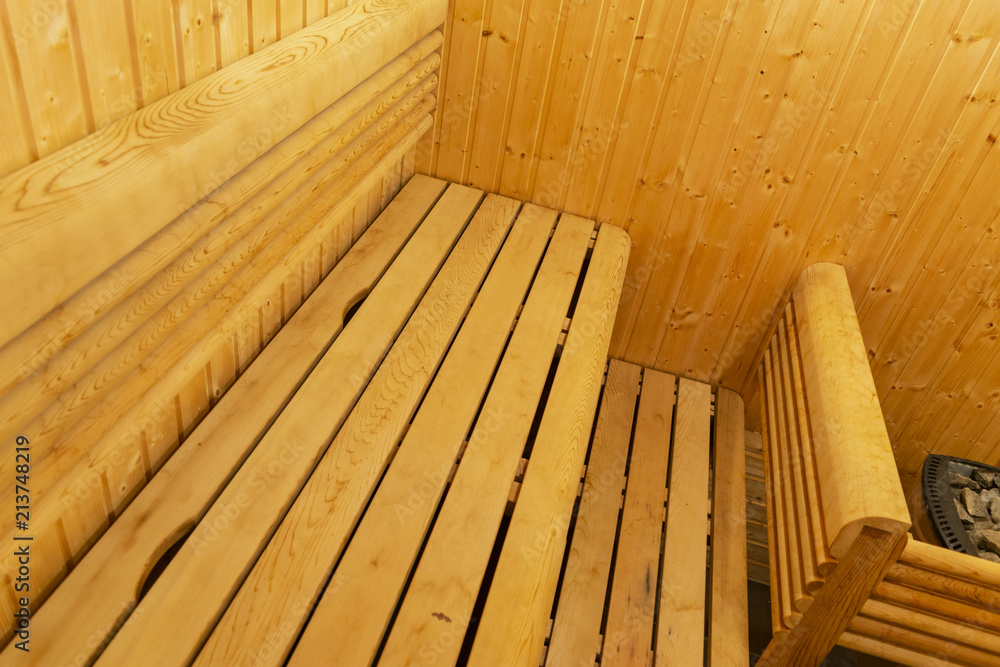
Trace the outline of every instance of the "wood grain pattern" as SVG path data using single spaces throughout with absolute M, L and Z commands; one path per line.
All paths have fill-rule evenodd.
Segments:
M 653 628 L 657 597 L 657 573 L 664 516 L 663 506 L 666 496 L 670 442 L 677 381 L 673 376 L 646 369 L 643 376 L 623 508 L 601 660 L 601 664 L 645 667 L 653 641 Z
M 329 655 L 329 635 L 336 632 L 351 636 L 349 646 L 343 646 L 337 658 L 348 664 L 372 663 L 442 494 L 450 472 L 469 431 L 536 269 L 556 220 L 556 212 L 531 206 L 516 221 L 441 368 L 351 541 L 291 657 L 290 665 L 315 665 Z M 481 416 L 482 426 L 498 424 L 495 414 Z
M 379 339 L 372 330 L 357 332 L 350 328 L 340 335 L 340 321 L 352 303 L 369 292 L 377 279 L 399 284 L 401 273 L 414 280 L 414 262 L 423 263 L 443 242 L 435 237 L 433 221 L 407 242 L 408 237 L 445 188 L 444 182 L 418 177 L 390 206 L 329 278 L 254 365 L 247 370 L 242 381 L 209 414 L 190 439 L 174 455 L 129 508 L 32 619 L 42 637 L 59 632 L 60 642 L 48 642 L 31 653 L 40 665 L 72 661 L 80 651 L 88 655 L 97 647 L 89 643 L 95 633 L 99 644 L 120 618 L 129 614 L 149 566 L 174 538 L 207 511 L 218 491 L 246 455 L 248 447 L 265 431 L 274 414 L 284 406 L 305 374 L 334 341 L 329 353 L 349 359 L 342 367 L 346 387 L 351 374 L 365 378 L 373 372 L 375 363 L 361 354 L 370 345 L 388 348 L 394 332 L 390 326 Z M 381 309 L 386 317 L 395 310 L 398 328 L 413 305 L 404 291 L 394 295 L 378 289 L 369 296 L 372 308 Z M 176 495 L 177 479 L 198 480 L 184 497 Z M 250 400 L 258 409 L 230 423 Z M 357 315 L 362 323 L 370 316 L 363 308 Z M 210 449 L 198 445 L 210 437 L 214 445 Z M 91 595 L 98 586 L 105 592 L 102 596 Z M 339 400 L 354 403 L 348 394 Z
M 321 21 L 272 50 L 245 59 L 90 135 L 87 141 L 0 180 L 0 207 L 6 258 L 0 276 L 18 289 L 6 290 L 0 305 L 7 314 L 0 335 L 3 344 L 157 231 L 210 191 L 210 175 L 235 160 L 238 171 L 440 24 L 445 10 L 442 0 L 370 0 Z M 130 220 L 95 239 L 89 221 Z M 262 150 L 232 151 L 245 137 L 261 137 Z M 143 193 L 155 193 L 157 206 L 146 206 Z M 330 79 L 329 71 L 351 73 Z M 277 112 L 283 111 L 284 122 L 274 123 Z M 183 120 L 191 116 L 200 118 L 195 124 Z M 286 104 L 291 95 L 297 104 Z
M 382 134 L 411 109 L 434 83 L 424 81 L 437 61 L 432 53 L 432 59 L 391 84 L 379 81 L 387 90 L 370 102 L 363 96 L 349 96 L 310 123 L 298 140 L 241 179 L 223 185 L 223 196 L 236 200 L 231 207 L 201 206 L 188 212 L 146 246 L 151 253 L 158 250 L 168 256 L 150 260 L 145 254 L 127 257 L 124 267 L 117 267 L 52 317 L 39 322 L 0 353 L 13 364 L 4 376 L 5 384 L 12 385 L 19 377 L 35 372 L 0 399 L 0 431 L 21 431 L 37 417 L 31 432 L 53 434 L 70 426 L 150 352 L 181 326 L 196 334 L 198 305 L 225 291 L 227 284 L 252 260 L 261 263 L 260 253 L 281 256 L 279 238 L 287 230 L 287 222 L 304 211 L 303 206 L 316 197 L 320 188 L 316 179 L 325 172 L 327 182 L 360 154 L 349 143 L 375 128 Z M 172 254 L 180 255 L 112 309 L 111 303 Z M 199 240 L 196 234 L 214 221 L 218 224 Z M 267 183 L 270 168 L 285 168 Z M 93 322 L 102 311 L 110 311 L 103 319 Z M 270 331 L 280 318 L 264 325 Z M 312 146 L 313 136 L 324 137 Z M 253 193 L 245 202 L 238 198 Z M 75 382 L 85 389 L 72 389 Z M 160 352 L 164 364 L 169 358 Z
M 395 419 L 387 420 L 382 436 L 396 442 L 386 431 L 397 431 L 408 419 L 405 402 L 419 400 L 419 385 L 408 391 L 393 375 L 408 369 L 429 374 L 434 367 L 399 366 L 401 353 L 390 354 L 369 384 L 365 373 L 346 372 L 345 353 L 358 358 L 356 363 L 373 368 L 386 352 L 363 344 L 358 348 L 329 350 L 217 499 L 172 561 L 169 573 L 163 573 L 97 662 L 110 665 L 148 659 L 152 642 L 162 642 L 163 649 L 155 652 L 164 663 L 187 664 L 279 525 L 320 460 L 329 461 L 337 457 L 322 458 L 335 432 L 340 442 L 357 442 L 367 423 L 377 422 L 370 411 L 378 409 L 380 397 L 400 390 L 404 406 Z M 452 185 L 430 213 L 421 228 L 431 223 L 429 235 L 438 261 L 423 261 L 419 270 L 398 271 L 393 281 L 381 280 L 343 333 L 369 340 L 373 330 L 389 334 L 390 341 L 400 330 L 399 314 L 415 313 L 391 349 L 412 351 L 422 336 L 434 336 L 435 308 L 447 304 L 447 286 L 454 286 L 461 301 L 461 286 L 476 287 L 475 266 L 492 258 L 488 233 L 477 226 L 463 233 L 465 252 L 454 253 L 436 278 L 439 263 L 481 200 L 481 192 Z M 216 523 L 233 502 L 242 508 L 232 525 L 218 535 Z M 396 312 L 371 307 L 376 292 L 392 293 Z M 194 614 L 181 592 L 190 586 L 202 591 L 202 601 Z M 170 633 L 154 631 L 165 626 L 162 619 L 169 619 Z M 410 310 L 430 282 L 415 311 Z M 356 399 L 364 407 L 351 412 Z M 336 446 L 329 450 L 335 455 L 343 452 Z M 415 253 L 405 253 L 412 262 Z
M 553 241 L 542 262 L 536 282 L 527 299 L 495 379 L 483 407 L 483 414 L 506 415 L 499 423 L 484 423 L 476 428 L 465 451 L 384 648 L 381 662 L 387 665 L 407 665 L 418 659 L 445 665 L 454 664 L 461 647 L 503 515 L 509 493 L 548 375 L 548 363 L 553 355 L 582 267 L 593 226 L 592 222 L 566 218 L 559 221 Z
M 815 601 L 803 614 L 800 621 L 782 641 L 772 641 L 757 663 L 761 667 L 787 665 L 804 667 L 819 664 L 830 650 L 869 597 L 901 550 L 905 537 L 865 526 L 840 560 L 837 568 L 817 594 Z
M 667 500 L 666 541 L 662 557 L 664 577 L 660 593 L 660 613 L 656 646 L 656 663 L 695 665 L 704 663 L 704 624 L 706 604 L 706 534 L 708 511 L 711 386 L 682 378 L 678 384 L 676 424 L 670 458 L 670 488 Z M 674 479 L 684 481 L 675 485 Z
M 716 394 L 716 406 L 714 439 L 715 447 L 713 468 L 711 582 L 708 631 L 709 666 L 749 667 L 749 654 L 748 603 L 745 584 L 747 577 L 745 493 L 744 410 L 741 397 L 723 388 Z
M 400 439 L 404 428 L 408 426 L 451 342 L 474 295 L 516 215 L 519 202 L 491 195 L 485 200 L 343 426 L 325 452 L 238 591 L 199 657 L 202 665 L 228 662 L 245 653 L 270 655 L 271 664 L 282 664 L 318 597 Z M 425 397 L 433 403 L 439 403 L 450 385 Z M 433 422 L 408 431 L 417 438 L 426 437 L 424 428 L 433 428 Z M 468 214 L 461 209 L 443 212 L 464 219 Z M 441 369 L 446 379 L 456 372 L 454 366 Z M 468 355 L 455 358 L 459 367 L 469 362 Z M 285 638 L 272 647 L 274 631 Z M 293 632 L 281 633 L 284 624 L 291 624 Z M 363 657 L 367 642 L 357 647 Z M 305 664 L 311 664 L 307 648 Z
M 993 196 L 1000 181 L 996 143 L 1000 25 L 995 4 L 987 0 L 947 4 L 928 2 L 813 1 L 792 4 L 695 0 L 666 3 L 645 2 L 534 0 L 505 5 L 505 25 L 550 26 L 543 39 L 511 39 L 513 82 L 484 86 L 479 74 L 496 33 L 491 33 L 492 0 L 457 1 L 449 38 L 454 65 L 444 74 L 439 144 L 431 173 L 460 182 L 471 180 L 470 157 L 483 164 L 504 163 L 496 191 L 623 226 L 635 242 L 611 356 L 734 389 L 755 406 L 755 375 L 770 323 L 804 267 L 819 260 L 845 264 L 892 442 L 899 447 L 899 469 L 914 480 L 927 450 L 1000 463 L 998 404 L 991 394 L 1000 377 L 995 351 L 996 296 L 1000 282 Z M 525 113 L 481 130 L 484 107 L 501 119 L 504 108 Z M 757 413 L 749 412 L 748 427 L 759 430 Z
M 569 667 L 592 662 L 600 646 L 601 626 L 612 560 L 607 556 L 614 548 L 622 490 L 641 371 L 640 367 L 612 359 L 609 366 L 596 427 L 571 545 L 546 660 L 548 667 Z
M 601 226 L 547 405 L 532 449 L 531 464 L 526 473 L 511 522 L 469 660 L 470 665 L 539 663 L 569 527 L 569 523 L 593 422 L 611 332 L 630 247 L 628 235 L 612 225 Z
M 61 305 L 59 309 L 37 322 L 17 338 L 0 349 L 0 393 L 8 394 L 14 385 L 37 373 L 46 373 L 52 359 L 131 294 L 184 253 L 193 250 L 200 237 L 215 228 L 217 237 L 223 229 L 239 229 L 240 216 L 247 217 L 252 210 L 264 215 L 268 207 L 277 205 L 281 200 L 282 190 L 303 182 L 312 169 L 287 170 L 304 158 L 333 131 L 360 112 L 381 92 L 383 99 L 395 99 L 398 93 L 392 92 L 403 77 L 408 80 L 404 87 L 409 87 L 428 75 L 438 58 L 430 53 L 440 44 L 440 33 L 433 33 L 384 67 L 376 74 L 309 122 L 246 169 L 220 185 L 211 195 L 213 206 L 206 202 L 185 212 L 164 229 Z M 146 313 L 190 280 L 202 256 L 198 255 L 184 262 L 141 303 Z M 110 334 L 119 335 L 137 325 L 132 309 L 122 308 L 131 315 L 127 321 L 105 327 Z M 257 196 L 268 184 L 279 185 L 285 186 L 265 195 Z M 218 254 L 219 248 L 202 239 L 206 249 Z M 429 55 L 431 59 L 410 70 Z
M 203 366 L 212 350 L 211 344 L 198 344 L 206 335 L 226 332 L 238 310 L 231 307 L 241 302 L 260 303 L 262 344 L 270 340 L 283 322 L 280 303 L 282 286 L 289 272 L 275 270 L 293 249 L 307 236 L 317 234 L 314 225 L 323 220 L 338 198 L 363 180 L 367 171 L 393 150 L 424 120 L 433 101 L 423 100 L 423 108 L 417 107 L 392 129 L 374 151 L 352 164 L 350 159 L 334 160 L 313 175 L 333 186 L 318 189 L 322 196 L 309 202 L 310 189 L 304 189 L 279 209 L 278 215 L 265 218 L 263 224 L 272 226 L 277 238 L 253 256 L 246 268 L 221 285 L 220 296 L 207 301 L 205 309 L 177 308 L 179 314 L 186 315 L 185 326 L 179 327 L 176 335 L 169 336 L 144 363 L 127 372 L 120 383 L 101 387 L 100 379 L 114 377 L 116 367 L 121 368 L 118 356 L 103 360 L 98 366 L 97 381 L 86 387 L 80 398 L 85 399 L 87 391 L 104 398 L 87 415 L 78 414 L 76 419 L 50 421 L 47 430 L 52 433 L 63 432 L 64 440 L 38 469 L 37 485 L 52 492 L 50 512 L 57 512 L 55 484 L 71 488 L 79 480 L 63 478 L 66 471 L 93 466 L 108 455 L 107 445 L 116 450 L 127 449 L 134 438 L 120 435 L 129 432 L 135 422 L 121 416 L 136 408 L 136 399 L 152 386 L 180 369 Z M 121 510 L 132 484 L 110 483 L 114 507 Z M 55 403 L 37 421 L 43 425 L 48 414 L 72 416 L 73 403 Z M 204 289 L 184 290 L 178 297 L 183 303 Z M 48 511 L 39 511 L 39 527 L 55 517 Z M 154 319 L 147 323 L 146 329 L 161 328 L 162 324 Z M 121 470 L 121 466 L 111 466 L 106 473 L 111 477 Z M 78 539 L 72 535 L 69 540 L 72 549 L 78 549 Z M 147 397 L 144 406 L 149 407 L 156 402 Z M 85 522 L 80 529 L 85 536 L 88 532 Z M 225 275 L 224 265 L 215 267 Z
M 836 265 L 823 263 L 806 268 L 796 285 L 793 296 L 805 391 L 808 398 L 821 501 L 830 551 L 834 557 L 842 557 L 864 524 L 895 534 L 904 534 L 911 523 L 899 481 L 883 473 L 893 469 L 894 462 L 856 317 L 844 269 Z

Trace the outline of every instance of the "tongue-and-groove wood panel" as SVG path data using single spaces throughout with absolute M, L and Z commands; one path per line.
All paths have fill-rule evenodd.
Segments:
M 927 0 L 688 0 L 672 2 L 645 0 L 454 0 L 431 174 L 625 227 L 635 243 L 611 354 L 621 359 L 738 389 L 749 399 L 769 328 L 802 267 L 820 260 L 845 264 L 878 390 L 902 473 L 916 475 L 926 450 L 999 462 L 1000 412 L 995 388 L 1000 382 L 997 336 L 1000 251 L 997 234 L 1000 112 L 1000 6 L 990 0 L 944 3 Z M 747 400 L 749 425 L 759 429 L 757 403 Z

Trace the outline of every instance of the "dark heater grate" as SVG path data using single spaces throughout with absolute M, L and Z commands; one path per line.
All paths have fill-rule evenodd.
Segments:
M 961 458 L 931 454 L 926 458 L 922 475 L 922 486 L 924 501 L 936 533 L 943 545 L 952 550 L 980 557 L 980 549 L 974 544 L 962 522 L 956 503 L 952 472 L 966 478 L 972 478 L 975 470 L 1000 474 L 999 468 Z

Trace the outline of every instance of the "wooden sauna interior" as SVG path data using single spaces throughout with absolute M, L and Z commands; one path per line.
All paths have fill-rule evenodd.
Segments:
M 744 402 L 747 577 L 770 582 L 759 372 L 802 270 L 821 261 L 843 266 L 904 498 L 916 525 L 923 510 L 919 474 L 929 453 L 1000 464 L 1000 3 L 978 0 L 0 0 L 0 486 L 13 516 L 18 436 L 31 441 L 32 525 L 39 525 L 31 564 L 38 604 L 51 595 L 225 396 L 408 184 L 499 201 L 594 222 L 589 252 L 598 252 L 600 228 L 620 227 L 632 240 L 605 356 L 649 377 L 679 377 L 712 389 L 712 419 L 733 411 L 730 394 Z M 0 570 L 4 641 L 11 639 L 17 565 Z M 12 517 L 0 530 L 6 552 L 15 534 Z

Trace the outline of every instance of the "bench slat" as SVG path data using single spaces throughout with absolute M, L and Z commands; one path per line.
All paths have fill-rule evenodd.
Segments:
M 622 229 L 605 224 L 600 230 L 526 472 L 469 659 L 469 666 L 539 664 L 563 557 L 569 525 L 592 427 L 612 330 L 631 244 L 629 237 Z
M 518 202 L 490 194 L 481 206 L 344 424 L 302 488 L 224 614 L 197 664 L 229 663 L 245 655 L 256 655 L 262 664 L 282 663 L 318 596 L 359 517 L 427 389 L 516 215 Z M 462 221 L 467 220 L 467 208 L 462 206 L 443 212 Z
M 368 380 L 355 364 L 362 359 L 361 369 L 379 362 L 387 346 L 369 344 L 371 337 L 391 340 L 427 284 L 431 282 L 441 262 L 481 199 L 481 192 L 451 185 L 420 227 L 428 246 L 407 246 L 400 258 L 407 262 L 386 274 L 340 337 L 355 341 L 353 346 L 335 346 L 328 351 L 234 477 L 101 658 L 103 664 L 138 664 L 154 655 L 181 661 L 190 659 L 296 496 Z M 199 591 L 199 604 L 191 605 L 190 591 Z M 384 374 L 384 364 L 377 373 Z
M 749 647 L 746 540 L 745 487 L 744 403 L 742 399 L 733 392 L 720 388 L 716 397 L 714 473 L 712 515 L 711 594 L 709 625 L 709 667 L 749 667 Z
M 648 369 L 644 371 L 624 504 L 601 665 L 645 667 L 652 644 L 654 614 L 658 592 L 657 583 L 666 494 L 671 431 L 674 407 L 676 380 L 672 375 Z
M 628 456 L 641 370 L 639 366 L 611 359 L 609 367 L 569 555 L 567 562 L 546 662 L 547 667 L 575 667 L 593 662 L 600 647 L 601 624 L 607 592 L 612 553 L 614 549 L 626 463 Z
M 711 402 L 711 386 L 681 378 L 678 388 L 677 413 L 670 465 L 670 489 L 668 499 L 666 538 L 662 569 L 663 573 L 655 663 L 666 665 L 702 665 L 704 660 L 704 634 L 706 583 L 706 528 L 708 512 Z
M 447 248 L 445 238 L 437 238 L 430 226 L 413 231 L 447 186 L 445 182 L 416 176 L 365 233 L 272 343 L 211 412 L 162 469 L 31 620 L 40 637 L 58 636 L 60 641 L 35 644 L 30 656 L 39 664 L 71 664 L 79 654 L 90 655 L 119 620 L 127 617 L 149 566 L 173 540 L 173 536 L 205 513 L 216 494 L 340 331 L 344 312 L 382 277 L 387 285 L 401 282 L 394 274 L 409 274 L 407 267 L 426 262 L 435 245 Z M 389 325 L 381 331 L 367 331 L 364 337 L 344 334 L 334 339 L 332 350 L 344 348 L 342 372 L 345 383 L 352 373 L 364 378 L 374 372 L 376 358 L 361 358 L 361 350 L 387 349 L 396 334 Z M 396 327 L 401 328 L 416 296 L 375 288 L 369 298 L 372 308 L 396 313 Z M 403 245 L 407 245 L 383 277 L 383 272 Z M 350 406 L 355 398 L 346 396 L 341 400 Z M 201 446 L 211 440 L 212 447 Z
M 401 593 L 453 467 L 502 352 L 508 334 L 543 253 L 556 218 L 554 211 L 531 207 L 518 218 L 468 316 L 334 574 L 292 656 L 291 665 L 317 665 L 329 660 L 329 637 L 336 635 L 351 638 L 338 647 L 337 660 L 342 664 L 370 664 Z M 226 654 L 215 654 L 214 661 L 232 663 L 246 648 L 225 643 Z M 216 664 L 205 649 L 198 660 L 203 664 Z M 499 417 L 487 414 L 482 417 L 484 424 Z
M 423 661 L 431 655 L 442 664 L 454 664 L 462 644 L 507 501 L 508 494 L 534 418 L 565 316 L 577 283 L 594 223 L 565 217 L 560 220 L 483 407 L 483 414 L 504 415 L 499 424 L 479 423 L 474 430 L 388 638 L 379 664 L 406 665 Z

